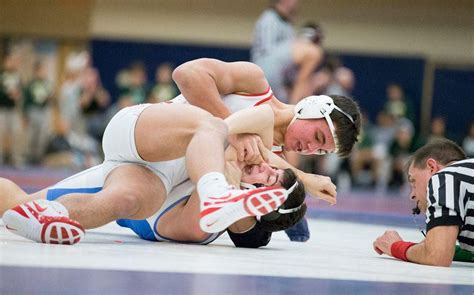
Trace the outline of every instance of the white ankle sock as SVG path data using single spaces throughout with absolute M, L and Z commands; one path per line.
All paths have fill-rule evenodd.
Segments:
M 211 172 L 202 176 L 199 180 L 197 184 L 197 191 L 199 195 L 201 200 L 203 200 L 211 196 L 217 197 L 224 193 L 229 189 L 229 185 L 226 180 L 224 174 L 217 172 Z

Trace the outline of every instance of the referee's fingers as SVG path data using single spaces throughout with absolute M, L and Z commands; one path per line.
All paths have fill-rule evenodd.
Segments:
M 381 251 L 375 244 L 375 243 L 374 241 L 373 248 L 377 254 L 381 255 L 382 253 L 383 255 L 383 251 Z

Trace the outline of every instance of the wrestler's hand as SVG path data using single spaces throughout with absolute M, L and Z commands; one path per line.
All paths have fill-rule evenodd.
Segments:
M 241 178 L 242 172 L 241 168 L 238 166 L 237 162 L 233 161 L 226 161 L 225 163 L 225 167 L 224 174 L 228 183 L 235 186 L 235 187 L 239 187 Z
M 259 164 L 264 161 L 267 162 L 268 158 L 266 153 L 266 149 L 261 139 L 258 135 L 252 134 L 237 134 L 231 135 L 228 138 L 229 143 L 237 150 L 238 159 L 240 162 L 244 162 L 248 164 Z
M 391 252 L 391 248 L 392 244 L 398 241 L 401 241 L 402 239 L 399 234 L 395 231 L 391 230 L 385 232 L 382 236 L 378 237 L 373 243 L 373 247 L 374 249 L 379 255 L 384 254 L 391 256 L 393 256 Z
M 329 177 L 313 174 L 305 173 L 301 179 L 304 184 L 306 192 L 314 197 L 322 199 L 327 202 L 333 205 L 336 204 L 336 195 L 337 197 L 336 187 Z

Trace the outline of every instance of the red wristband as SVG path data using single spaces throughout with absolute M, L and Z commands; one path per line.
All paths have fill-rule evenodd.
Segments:
M 397 241 L 391 245 L 391 253 L 393 257 L 406 261 L 408 261 L 406 254 L 408 249 L 412 246 L 416 244 L 416 243 L 401 241 Z

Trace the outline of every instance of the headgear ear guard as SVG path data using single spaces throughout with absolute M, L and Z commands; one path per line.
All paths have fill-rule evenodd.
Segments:
M 316 119 L 325 118 L 328 124 L 336 146 L 335 152 L 337 153 L 337 138 L 334 125 L 330 116 L 330 115 L 335 108 L 344 115 L 353 123 L 355 122 L 351 116 L 336 105 L 335 104 L 332 98 L 326 95 L 320 95 L 318 96 L 310 96 L 303 99 L 296 104 L 294 109 L 295 115 L 290 125 L 297 119 Z M 317 154 L 322 154 L 320 153 L 314 153 Z
M 292 208 L 287 208 L 285 207 L 285 203 L 281 205 L 278 209 L 267 214 L 262 216 L 257 216 L 256 218 L 258 221 L 263 220 L 271 221 L 275 220 L 280 217 L 281 214 L 287 214 L 295 212 L 299 210 L 300 210 L 304 203 L 304 202 L 299 205 L 299 206 Z M 294 181 L 296 182 L 288 189 L 287 190 L 287 194 L 289 195 L 297 188 L 299 184 L 298 181 Z

